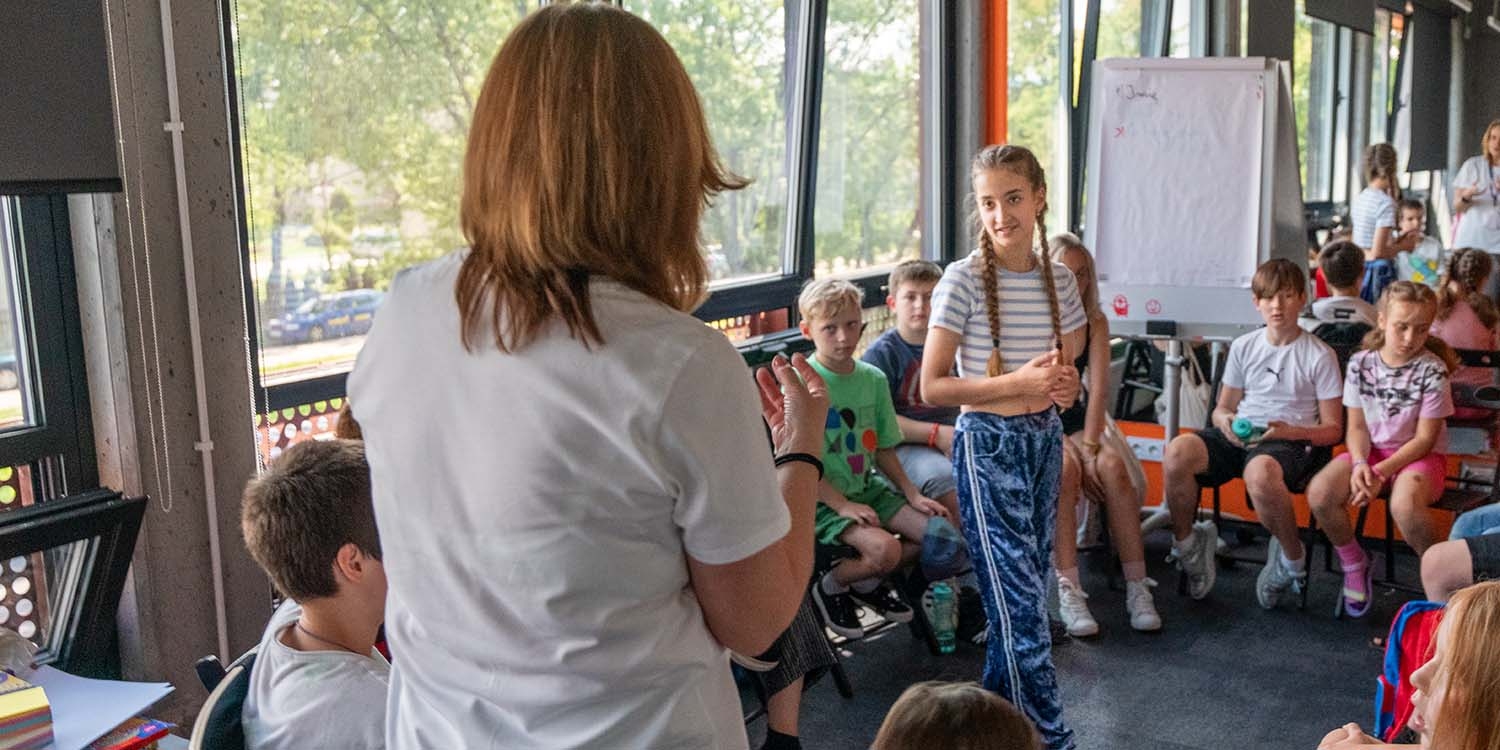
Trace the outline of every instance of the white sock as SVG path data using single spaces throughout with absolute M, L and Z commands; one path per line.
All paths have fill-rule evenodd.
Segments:
M 820 587 L 824 593 L 834 595 L 848 592 L 849 587 L 838 582 L 833 575 L 833 571 L 829 571 L 822 579 L 820 583 Z
M 1289 570 L 1295 573 L 1299 573 L 1303 572 L 1306 563 L 1305 556 L 1296 560 L 1290 560 L 1283 551 L 1280 555 L 1283 565 Z
M 860 580 L 851 584 L 851 588 L 862 594 L 867 594 L 873 592 L 880 586 L 882 579 L 877 577 Z

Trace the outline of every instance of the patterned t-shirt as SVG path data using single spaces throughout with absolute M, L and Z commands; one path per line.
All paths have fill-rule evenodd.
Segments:
M 920 421 L 953 425 L 960 411 L 957 407 L 932 406 L 922 400 L 920 391 L 923 344 L 911 344 L 903 340 L 896 328 L 886 331 L 868 347 L 862 359 L 880 369 L 884 374 L 888 382 L 894 407 L 898 415 Z
M 854 371 L 848 374 L 834 373 L 813 356 L 808 360 L 827 383 L 830 405 L 825 426 L 824 464 L 826 480 L 845 497 L 861 494 L 874 479 L 876 449 L 891 448 L 901 443 L 902 436 L 893 407 L 887 382 L 880 370 L 866 362 L 856 361 Z
M 1436 355 L 1426 350 L 1404 365 L 1393 367 L 1386 364 L 1376 350 L 1363 350 L 1351 356 L 1345 380 L 1343 402 L 1347 408 L 1362 408 L 1373 446 L 1384 451 L 1394 451 L 1416 436 L 1419 419 L 1443 419 L 1454 413 L 1446 366 Z M 1444 452 L 1447 448 L 1446 425 L 1442 423 L 1433 451 Z

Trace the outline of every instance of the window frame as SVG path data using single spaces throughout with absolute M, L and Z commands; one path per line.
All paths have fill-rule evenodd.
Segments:
M 0 432 L 0 467 L 32 466 L 33 489 L 38 502 L 98 486 L 98 469 L 93 434 L 67 199 L 63 194 L 0 197 L 13 202 L 14 238 L 17 242 L 16 292 L 21 318 L 14 323 L 19 335 L 17 361 L 20 386 L 30 386 L 38 423 Z

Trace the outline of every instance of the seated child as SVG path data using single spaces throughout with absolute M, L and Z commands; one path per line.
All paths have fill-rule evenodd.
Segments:
M 1421 571 L 1425 596 L 1430 601 L 1446 601 L 1458 590 L 1479 582 L 1500 579 L 1500 530 L 1492 530 L 1478 535 L 1456 537 L 1432 546 L 1421 558 Z
M 1436 313 L 1436 296 L 1429 287 L 1410 281 L 1399 281 L 1388 286 L 1380 301 L 1379 324 L 1366 338 L 1364 349 L 1351 358 L 1344 384 L 1343 403 L 1348 409 L 1347 450 L 1319 472 L 1307 490 L 1311 511 L 1339 555 L 1344 575 L 1342 606 L 1345 613 L 1357 619 L 1367 613 L 1371 602 L 1371 564 L 1354 533 L 1348 507 L 1358 508 L 1387 492 L 1393 517 L 1404 538 L 1420 555 L 1434 540 L 1427 508 L 1442 495 L 1446 470 L 1446 418 L 1454 412 L 1448 378 L 1455 361 L 1447 345 L 1427 332 Z
M 1411 674 L 1413 714 L 1407 726 L 1418 735 L 1420 745 L 1388 745 L 1364 733 L 1357 724 L 1351 723 L 1329 733 L 1318 746 L 1319 750 L 1352 750 L 1372 747 L 1400 747 L 1439 750 L 1493 749 L 1500 745 L 1500 666 L 1500 582 L 1490 581 L 1457 591 L 1447 606 L 1435 640 L 1435 648 L 1430 660 Z
M 1101 500 L 1126 583 L 1125 604 L 1133 630 L 1158 631 L 1162 624 L 1149 588 L 1155 583 L 1147 578 L 1140 520 L 1143 497 L 1133 484 L 1124 458 L 1110 445 L 1101 441 L 1104 431 L 1109 388 L 1110 336 L 1108 321 L 1101 308 L 1093 260 L 1087 248 L 1072 234 L 1059 234 L 1050 239 L 1053 257 L 1073 271 L 1087 317 L 1084 351 L 1073 364 L 1080 373 L 1087 372 L 1088 389 L 1070 408 L 1060 411 L 1064 441 L 1064 464 L 1058 510 L 1054 560 L 1058 585 L 1060 618 L 1068 634 L 1079 638 L 1098 634 L 1099 626 L 1087 604 L 1088 595 L 1083 591 L 1078 564 L 1077 500 L 1084 491 Z
M 242 715 L 247 748 L 254 750 L 305 748 L 384 748 L 385 711 L 390 665 L 373 647 L 384 613 L 386 582 L 372 504 L 369 471 L 362 442 L 336 440 L 299 442 L 286 450 L 265 475 L 248 483 L 242 505 L 242 528 L 250 553 L 287 600 L 273 614 L 259 646 Z
M 927 333 L 933 290 L 943 273 L 936 264 L 923 260 L 908 260 L 899 264 L 889 275 L 887 304 L 895 313 L 896 325 L 879 336 L 867 349 L 862 359 L 880 369 L 886 378 L 902 435 L 902 443 L 895 448 L 903 469 L 924 495 L 941 502 L 955 519 L 958 515 L 957 498 L 951 458 L 954 424 L 960 410 L 955 407 L 931 406 L 922 401 L 920 391 L 921 357 Z
M 813 340 L 816 352 L 809 361 L 826 381 L 830 402 L 825 435 L 825 477 L 820 483 L 814 535 L 820 544 L 846 544 L 856 549 L 857 557 L 841 560 L 814 588 L 814 600 L 831 629 L 849 639 L 863 635 L 851 598 L 894 621 L 908 622 L 914 614 L 902 596 L 883 582 L 886 576 L 918 556 L 929 517 L 936 514 L 951 519 L 950 510 L 927 496 L 908 478 L 894 449 L 903 440 L 885 376 L 875 367 L 854 357 L 864 325 L 861 315 L 862 292 L 847 280 L 826 279 L 809 282 L 798 299 L 802 334 Z M 875 475 L 877 466 L 885 480 Z M 899 542 L 891 532 L 901 533 Z
M 1397 252 L 1396 265 L 1399 280 L 1413 281 L 1434 288 L 1438 287 L 1443 264 L 1443 246 L 1437 239 L 1425 235 L 1423 231 L 1426 209 L 1422 202 L 1414 199 L 1404 199 L 1398 202 L 1399 215 L 1397 241 L 1416 237 L 1413 250 Z
M 1354 321 L 1374 327 L 1377 313 L 1372 305 L 1360 298 L 1360 290 L 1364 273 L 1364 253 L 1359 247 L 1346 240 L 1336 240 L 1325 245 L 1318 255 L 1318 267 L 1323 273 L 1330 290 L 1330 296 L 1314 301 L 1312 305 L 1312 320 L 1304 319 L 1300 321 L 1304 329 L 1311 331 L 1323 323 Z
M 1437 296 L 1437 315 L 1430 332 L 1455 349 L 1488 350 L 1500 349 L 1500 315 L 1491 299 L 1483 293 L 1492 271 L 1493 261 L 1489 253 L 1462 247 L 1449 255 Z M 1495 371 L 1489 368 L 1475 367 L 1458 367 L 1451 380 L 1456 402 L 1480 387 L 1495 384 Z M 1489 410 L 1456 405 L 1455 416 L 1461 419 L 1476 419 L 1489 416 Z
M 1022 712 L 1003 697 L 973 682 L 947 683 L 933 681 L 917 683 L 906 689 L 891 708 L 878 731 L 871 750 L 928 750 L 935 747 L 950 750 L 1040 750 L 1044 746 L 1035 728 Z
M 1210 520 L 1195 524 L 1202 486 L 1216 486 L 1242 475 L 1260 523 L 1272 533 L 1266 564 L 1257 581 L 1257 599 L 1262 608 L 1273 608 L 1288 589 L 1299 589 L 1306 576 L 1304 552 L 1290 494 L 1330 459 L 1331 447 L 1343 437 L 1342 382 L 1335 354 L 1328 345 L 1299 328 L 1296 316 L 1306 302 L 1305 277 L 1300 267 L 1282 258 L 1262 263 L 1252 279 L 1253 302 L 1267 325 L 1232 342 L 1225 366 L 1221 391 L 1210 428 L 1174 438 L 1167 448 L 1163 469 L 1174 536 L 1172 555 L 1187 575 L 1190 596 L 1198 600 L 1210 593 L 1216 576 L 1215 557 L 1218 530 Z M 1232 429 L 1238 419 L 1262 432 L 1244 441 Z

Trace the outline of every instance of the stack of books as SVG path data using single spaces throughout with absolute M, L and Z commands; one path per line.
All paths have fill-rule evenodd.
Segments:
M 53 741 L 53 723 L 50 705 L 43 689 L 6 672 L 0 672 L 0 750 L 28 750 L 50 746 Z

